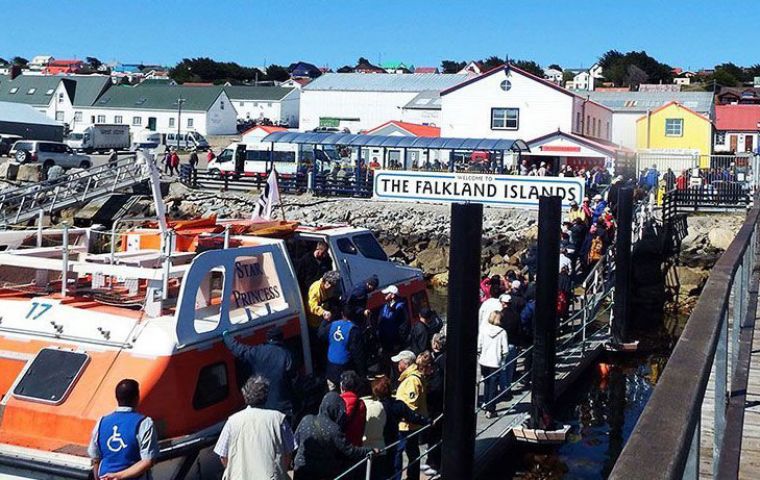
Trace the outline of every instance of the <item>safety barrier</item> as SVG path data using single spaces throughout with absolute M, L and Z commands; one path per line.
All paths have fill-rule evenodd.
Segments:
M 614 480 L 659 479 L 697 479 L 700 475 L 700 435 L 702 410 L 711 373 L 714 368 L 712 479 L 737 478 L 740 458 L 746 390 L 757 300 L 758 277 L 754 273 L 757 250 L 757 232 L 760 209 L 755 196 L 755 205 L 750 211 L 736 237 L 711 271 L 710 276 L 650 399 L 609 477 Z

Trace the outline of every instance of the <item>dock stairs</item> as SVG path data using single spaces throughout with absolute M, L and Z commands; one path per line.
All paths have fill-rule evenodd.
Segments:
M 74 172 L 57 178 L 6 190 L 0 192 L 0 228 L 9 228 L 15 225 L 22 225 L 41 215 L 49 215 L 61 210 L 86 204 L 90 201 L 141 184 L 150 178 L 149 166 L 140 156 L 121 157 L 114 163 Z

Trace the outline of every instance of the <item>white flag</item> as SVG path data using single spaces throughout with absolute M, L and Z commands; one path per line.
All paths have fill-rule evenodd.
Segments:
M 280 199 L 276 172 L 273 168 L 267 180 L 265 187 L 254 208 L 252 218 L 254 220 L 260 219 L 271 220 L 274 207 L 280 204 Z

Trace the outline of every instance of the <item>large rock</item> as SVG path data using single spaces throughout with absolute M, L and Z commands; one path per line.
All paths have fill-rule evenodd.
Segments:
M 0 177 L 9 180 L 16 180 L 19 168 L 19 164 L 15 162 L 9 161 L 0 164 Z
M 423 271 L 428 275 L 434 275 L 448 271 L 448 251 L 444 248 L 435 248 L 433 249 L 428 249 L 418 253 L 416 258 L 416 262 Z
M 36 164 L 23 164 L 19 165 L 16 180 L 18 181 L 35 182 L 39 182 L 41 179 L 42 166 L 40 164 Z
M 708 240 L 711 246 L 717 249 L 726 251 L 733 240 L 735 236 L 734 232 L 730 230 L 725 228 L 718 227 L 710 230 L 708 234 Z

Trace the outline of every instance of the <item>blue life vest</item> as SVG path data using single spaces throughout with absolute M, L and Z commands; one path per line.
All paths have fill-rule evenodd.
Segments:
M 333 364 L 342 365 L 349 363 L 350 359 L 350 354 L 348 348 L 350 336 L 355 326 L 351 321 L 343 319 L 341 320 L 333 321 L 330 325 L 328 341 L 328 361 Z
M 117 411 L 101 418 L 98 433 L 98 444 L 101 456 L 99 474 L 114 473 L 128 468 L 141 460 L 139 444 L 137 438 L 138 431 L 141 423 L 146 417 L 136 412 L 125 412 Z

